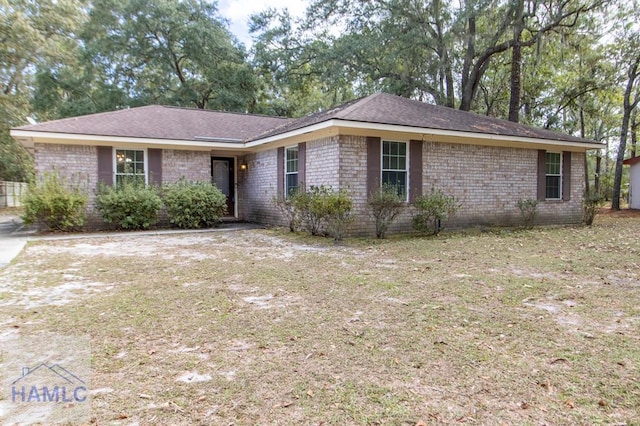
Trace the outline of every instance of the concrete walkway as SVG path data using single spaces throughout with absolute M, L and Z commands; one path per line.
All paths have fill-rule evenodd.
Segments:
M 58 234 L 40 235 L 36 234 L 34 230 L 24 226 L 19 216 L 8 214 L 0 214 L 0 270 L 8 265 L 14 258 L 18 256 L 25 246 L 28 241 L 45 240 L 59 240 L 105 238 L 113 238 L 124 237 L 131 238 L 143 236 L 168 235 L 203 233 L 208 233 L 239 230 L 254 229 L 264 228 L 254 224 L 234 222 L 224 222 L 218 227 L 214 228 L 190 230 L 172 229 L 167 229 L 140 231 L 102 232 L 74 234 Z
M 25 231 L 24 227 L 20 218 L 16 215 L 4 215 L 0 215 L 0 269 L 8 265 L 23 249 L 27 242 L 29 233 Z

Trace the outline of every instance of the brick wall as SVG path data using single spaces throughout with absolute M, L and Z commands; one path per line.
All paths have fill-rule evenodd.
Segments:
M 238 163 L 247 165 L 247 170 L 238 170 L 238 213 L 240 219 L 248 221 L 268 224 L 281 225 L 285 224 L 278 211 L 273 201 L 277 194 L 277 149 L 273 149 L 250 154 L 240 158 Z
M 542 224 L 557 224 L 578 223 L 582 223 L 582 201 L 585 188 L 585 172 L 584 167 L 585 157 L 585 153 L 574 152 L 565 154 L 571 154 L 571 193 L 569 201 L 544 201 L 539 203 L 538 212 L 538 222 Z
M 195 181 L 211 181 L 211 153 L 207 151 L 194 151 L 165 149 L 162 153 L 162 179 L 163 183 L 174 183 L 182 177 L 188 180 Z
M 519 199 L 535 199 L 537 194 L 537 150 L 529 149 L 495 147 L 431 142 L 423 144 L 423 192 L 429 192 L 431 188 L 442 189 L 446 194 L 455 196 L 460 205 L 457 215 L 446 225 L 452 227 L 517 225 L 521 223 L 520 212 L 516 204 Z M 340 140 L 340 188 L 347 188 L 353 198 L 358 220 L 351 226 L 351 233 L 358 235 L 372 235 L 376 228 L 368 213 L 366 187 L 366 143 L 364 137 L 342 136 Z M 538 209 L 538 224 L 580 223 L 582 216 L 581 200 L 584 187 L 584 153 L 568 153 L 571 157 L 571 201 L 540 201 Z M 411 231 L 412 209 L 408 206 L 391 227 L 390 233 Z
M 76 182 L 79 180 L 92 190 L 96 187 L 98 167 L 97 156 L 97 150 L 95 146 L 64 145 L 54 144 L 44 144 L 36 143 L 34 156 L 36 173 L 39 179 L 47 172 L 57 171 L 60 176 L 64 177 L 67 181 Z
M 537 199 L 537 150 L 531 149 L 496 147 L 430 142 L 423 145 L 423 192 L 429 192 L 431 188 L 442 189 L 446 194 L 455 196 L 460 206 L 454 218 L 446 224 L 451 227 L 486 226 L 509 226 L 521 224 L 520 212 L 517 206 L 518 199 Z M 584 153 L 571 153 L 572 157 L 571 190 L 571 201 L 540 201 L 538 209 L 538 224 L 580 223 L 582 214 L 581 203 L 584 186 Z M 398 218 L 395 230 L 411 230 L 411 211 Z
M 519 199 L 536 198 L 537 190 L 537 150 L 481 146 L 432 142 L 424 144 L 423 157 L 423 191 L 428 192 L 431 188 L 442 189 L 447 195 L 453 195 L 461 205 L 451 225 L 465 226 L 472 225 L 512 225 L 518 223 L 520 213 L 516 205 Z
M 104 228 L 105 226 L 94 207 L 95 192 L 97 188 L 98 167 L 97 150 L 96 146 L 51 144 L 43 144 L 37 143 L 35 147 L 35 167 L 37 176 L 41 178 L 45 172 L 56 170 L 69 182 L 80 182 L 86 189 L 89 196 L 87 228 Z M 181 176 L 191 180 L 199 180 L 210 181 L 211 176 L 210 167 L 211 153 L 201 151 L 170 150 L 163 150 L 162 158 L 163 178 L 163 183 L 169 183 L 177 181 Z
M 97 187 L 98 169 L 97 148 L 93 146 L 75 145 L 47 144 L 35 143 L 34 158 L 36 175 L 39 180 L 48 172 L 56 172 L 68 182 L 72 184 L 80 184 L 86 191 L 89 197 L 87 209 L 87 224 L 90 229 L 100 227 L 102 221 L 93 207 Z
M 325 185 L 339 188 L 341 184 L 340 177 L 340 164 L 338 160 L 340 156 L 340 150 L 339 137 L 335 136 L 307 142 L 306 147 L 306 178 L 305 187 Z
M 456 227 L 480 225 L 514 225 L 520 223 L 520 213 L 516 205 L 519 199 L 536 198 L 537 166 L 537 150 L 429 142 L 423 144 L 423 191 L 428 192 L 433 186 L 455 196 L 461 206 L 455 218 L 447 224 Z M 353 199 L 358 220 L 351 226 L 352 235 L 374 235 L 375 228 L 367 208 L 367 153 L 365 137 L 356 136 L 336 136 L 306 142 L 306 185 L 330 185 L 337 189 L 346 188 Z M 238 157 L 238 164 L 247 164 L 247 170 L 238 170 L 238 206 L 240 219 L 261 223 L 286 225 L 273 201 L 277 194 L 277 149 L 271 149 Z M 92 212 L 94 193 L 97 183 L 97 149 L 91 146 L 35 144 L 35 163 L 38 176 L 55 168 L 70 181 L 82 181 L 87 187 L 90 197 L 90 213 Z M 584 186 L 584 153 L 572 153 L 571 201 L 544 201 L 539 204 L 538 224 L 567 223 L 580 223 L 582 214 L 581 203 Z M 174 182 L 183 176 L 190 180 L 210 180 L 210 153 L 200 151 L 162 150 L 163 182 Z M 390 233 L 411 230 L 411 210 L 408 206 L 391 228 Z
M 375 235 L 375 225 L 369 214 L 367 203 L 367 151 L 366 138 L 359 136 L 340 136 L 340 157 L 339 161 L 340 169 L 340 188 L 347 190 L 353 201 L 354 207 L 354 212 L 358 218 L 350 225 L 350 233 L 354 235 Z
M 247 170 L 239 170 L 238 177 L 239 216 L 241 220 L 276 225 L 287 225 L 273 201 L 277 196 L 278 191 L 277 172 L 277 148 L 245 155 L 239 159 L 240 163 L 247 164 Z M 338 189 L 340 184 L 338 156 L 339 152 L 338 136 L 306 142 L 306 167 L 304 184 L 308 188 L 312 185 L 330 185 Z

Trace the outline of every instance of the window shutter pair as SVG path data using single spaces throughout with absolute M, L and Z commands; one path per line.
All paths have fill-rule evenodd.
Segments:
M 381 185 L 381 138 L 377 137 L 366 137 L 367 153 L 367 198 L 376 193 Z M 423 181 L 422 173 L 423 165 L 422 157 L 423 141 L 411 140 L 409 144 L 409 202 L 413 202 L 418 196 L 422 195 Z
M 562 152 L 562 201 L 570 201 L 571 185 L 571 158 L 572 152 Z M 543 202 L 546 198 L 546 150 L 539 150 L 538 153 L 537 199 Z
M 97 146 L 98 174 L 98 182 L 107 185 L 113 185 L 114 172 L 113 167 L 113 147 L 107 146 Z M 148 168 L 149 184 L 158 186 L 162 185 L 162 149 L 150 149 L 147 150 L 147 164 Z

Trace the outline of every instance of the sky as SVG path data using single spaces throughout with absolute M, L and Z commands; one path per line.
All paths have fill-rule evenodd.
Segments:
M 251 14 L 257 13 L 270 7 L 277 9 L 287 8 L 293 17 L 302 16 L 309 0 L 271 0 L 267 1 L 255 0 L 218 0 L 218 8 L 220 15 L 228 20 L 230 31 L 248 48 L 252 45 L 251 38 L 248 32 L 248 22 Z

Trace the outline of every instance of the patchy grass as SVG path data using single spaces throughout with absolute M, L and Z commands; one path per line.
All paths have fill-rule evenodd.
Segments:
M 96 424 L 395 424 L 440 423 L 525 424 L 638 424 L 640 420 L 640 217 L 598 216 L 593 227 L 535 229 L 528 231 L 465 232 L 430 238 L 353 239 L 335 247 L 330 241 L 276 231 L 245 231 L 222 233 L 85 239 L 34 243 L 0 275 L 0 340 L 42 331 L 89 335 L 92 343 L 92 410 Z

